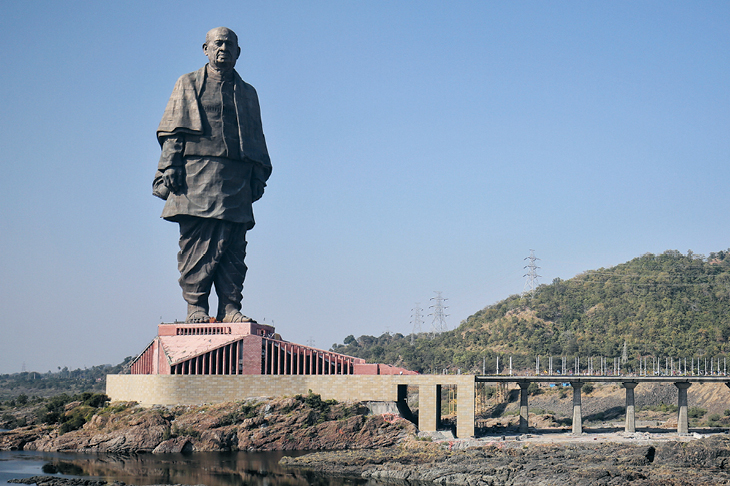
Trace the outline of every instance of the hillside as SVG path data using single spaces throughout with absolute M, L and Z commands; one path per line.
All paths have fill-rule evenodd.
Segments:
M 587 271 L 569 280 L 555 279 L 550 285 L 540 285 L 532 296 L 514 295 L 485 308 L 466 319 L 457 329 L 434 336 L 424 333 L 418 336 L 393 335 L 349 337 L 332 347 L 334 351 L 364 358 L 369 361 L 395 364 L 422 372 L 440 372 L 444 370 L 481 373 L 486 358 L 486 370 L 494 371 L 498 355 L 503 365 L 511 355 L 514 367 L 534 368 L 534 356 L 541 355 L 545 364 L 548 356 L 566 356 L 572 364 L 573 357 L 620 357 L 626 347 L 629 369 L 637 366 L 638 356 L 697 358 L 724 358 L 730 349 L 730 250 L 714 252 L 707 257 L 689 252 L 685 255 L 673 249 L 659 255 L 647 254 L 615 267 Z
M 47 398 L 64 393 L 105 392 L 107 374 L 123 373 L 128 367 L 133 357 L 129 356 L 123 362 L 116 365 L 100 365 L 89 368 L 70 370 L 66 367 L 55 372 L 40 373 L 34 371 L 0 375 L 0 401 L 6 400 L 9 402 L 18 397 L 24 397 L 20 401 L 42 397 Z

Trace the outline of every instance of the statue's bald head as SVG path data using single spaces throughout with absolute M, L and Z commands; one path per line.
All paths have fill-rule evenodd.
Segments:
M 224 35 L 235 40 L 236 44 L 238 44 L 238 38 L 234 31 L 226 27 L 218 27 L 210 30 L 206 35 L 206 44 L 219 35 Z
M 238 37 L 232 30 L 225 27 L 219 27 L 210 30 L 206 35 L 206 41 L 203 45 L 204 52 L 208 58 L 210 66 L 219 71 L 227 71 L 233 69 L 240 54 L 240 48 L 238 44 Z

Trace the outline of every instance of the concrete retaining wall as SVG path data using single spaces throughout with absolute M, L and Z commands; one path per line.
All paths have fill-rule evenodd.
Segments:
M 451 384 L 457 385 L 457 437 L 470 437 L 474 435 L 474 392 L 475 378 L 471 375 L 107 375 L 107 395 L 114 401 L 135 401 L 145 406 L 160 405 L 186 405 L 235 401 L 256 397 L 273 397 L 306 394 L 310 391 L 321 395 L 323 399 L 334 399 L 340 401 L 398 401 L 398 385 L 414 385 L 419 387 L 419 429 L 426 431 L 435 431 L 438 425 L 439 407 L 436 391 L 438 385 Z

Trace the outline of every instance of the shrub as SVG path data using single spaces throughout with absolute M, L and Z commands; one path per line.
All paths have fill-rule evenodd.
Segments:
M 105 405 L 106 402 L 110 401 L 110 398 L 106 395 L 102 393 L 97 393 L 93 394 L 89 393 L 83 393 L 81 399 L 83 402 L 83 404 L 94 408 L 99 408 Z
M 185 437 L 185 436 L 193 438 L 199 438 L 201 434 L 200 432 L 192 427 L 184 427 L 180 428 L 175 425 L 173 425 L 170 432 L 170 437 Z
M 308 406 L 314 410 L 319 412 L 323 414 L 327 413 L 332 405 L 336 405 L 338 401 L 331 399 L 323 401 L 321 398 L 321 395 L 310 392 L 304 399 L 304 403 Z
M 647 410 L 666 413 L 676 413 L 678 410 L 678 406 L 671 404 L 662 404 L 654 406 L 646 406 L 641 408 L 641 410 Z
M 240 413 L 246 418 L 254 418 L 257 414 L 257 410 L 260 404 L 257 402 L 245 402 L 241 407 Z
M 136 402 L 123 402 L 113 405 L 109 405 L 100 411 L 100 414 L 113 414 L 121 412 L 136 405 Z
M 585 383 L 584 383 L 582 388 L 582 392 L 586 394 L 586 395 L 591 393 L 594 389 L 594 387 L 593 383 L 587 382 Z
M 19 419 L 18 419 L 9 413 L 4 413 L 0 419 L 8 429 L 13 429 L 27 425 L 26 420 L 23 416 Z
M 50 398 L 45 405 L 39 408 L 36 412 L 36 417 L 40 423 L 51 424 L 61 424 L 59 428 L 59 433 L 63 434 L 70 431 L 79 429 L 96 413 L 97 409 L 105 404 L 109 399 L 105 394 L 84 392 L 73 396 L 63 394 Z M 81 405 L 75 407 L 67 412 L 65 408 L 70 402 L 81 402 Z
M 688 410 L 688 417 L 693 418 L 700 418 L 704 416 L 707 412 L 708 411 L 699 407 L 690 407 Z
M 39 408 L 36 413 L 38 419 L 41 423 L 52 424 L 59 423 L 64 415 L 64 408 L 66 404 L 72 401 L 72 397 L 66 394 L 62 394 L 57 396 L 50 398 L 44 406 Z
M 85 418 L 79 413 L 75 413 L 70 416 L 68 420 L 63 423 L 59 428 L 59 434 L 63 435 L 67 432 L 80 429 L 86 422 Z

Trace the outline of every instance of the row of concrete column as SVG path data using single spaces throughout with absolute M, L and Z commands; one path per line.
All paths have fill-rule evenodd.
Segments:
M 456 398 L 457 402 L 456 413 L 456 436 L 460 438 L 473 437 L 475 430 L 474 424 L 475 418 L 475 382 L 466 376 L 459 378 L 460 383 L 456 383 L 457 389 Z M 442 385 L 435 383 L 418 384 L 419 390 L 419 403 L 418 426 L 421 431 L 433 432 L 437 431 L 440 424 L 441 412 L 441 395 Z M 411 413 L 407 405 L 407 385 L 397 385 L 398 392 L 397 403 L 402 415 L 410 417 Z
M 680 434 L 688 434 L 688 411 L 687 390 L 692 384 L 688 382 L 675 382 L 674 384 L 678 389 L 678 421 L 677 432 Z M 627 382 L 622 382 L 626 391 L 626 404 L 625 431 L 629 433 L 635 432 L 635 401 L 634 390 L 638 383 L 629 381 Z M 582 433 L 581 391 L 583 384 L 582 382 L 570 382 L 573 392 L 573 404 L 572 433 L 578 435 Z M 528 419 L 529 415 L 528 396 L 527 390 L 531 382 L 527 381 L 520 381 L 518 384 L 520 388 L 520 414 L 519 431 L 525 433 L 528 431 Z M 726 385 L 730 388 L 730 383 Z

